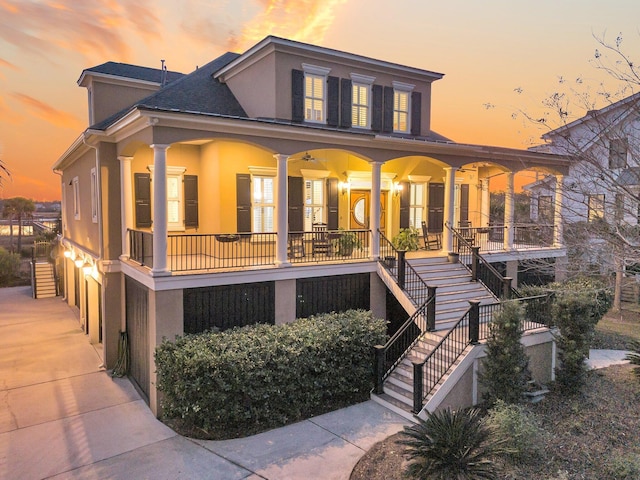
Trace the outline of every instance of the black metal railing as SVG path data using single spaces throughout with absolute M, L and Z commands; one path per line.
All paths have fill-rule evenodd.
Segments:
M 506 234 L 507 226 L 503 224 L 495 224 L 484 227 L 459 227 L 455 229 L 459 234 L 463 238 L 472 246 L 478 246 L 481 252 L 492 252 L 504 250 L 504 239 Z M 520 248 L 533 247 L 553 247 L 554 226 L 545 224 L 535 224 L 515 223 L 513 226 L 514 237 L 513 239 L 514 247 Z M 454 251 L 457 251 L 458 245 L 457 241 L 454 237 Z
M 425 281 L 406 260 L 406 252 L 396 249 L 393 244 L 383 233 L 379 231 L 380 241 L 380 262 L 396 282 L 400 288 L 404 290 L 407 295 L 416 306 L 421 305 L 429 299 L 429 287 Z
M 554 225 L 544 224 L 518 224 L 520 223 L 514 225 L 514 244 L 521 246 L 538 246 L 549 247 L 553 245 L 554 235 Z
M 430 298 L 420 306 L 412 316 L 408 318 L 405 322 L 387 342 L 384 346 L 379 346 L 374 347 L 375 353 L 374 373 L 375 383 L 375 392 L 379 394 L 383 393 L 383 382 L 393 370 L 405 357 L 419 340 L 425 332 L 434 330 L 435 326 L 435 306 L 436 302 L 434 289 Z
M 483 305 L 471 300 L 469 309 L 465 313 L 424 360 L 413 364 L 413 413 L 419 413 L 428 397 L 463 353 L 468 346 L 489 338 L 491 331 L 491 323 L 495 314 L 503 309 L 504 302 Z M 549 321 L 550 317 L 548 313 L 552 300 L 551 295 L 541 295 L 532 297 L 510 300 L 524 303 L 525 316 L 521 319 L 520 328 L 522 332 L 550 326 Z
M 137 262 L 141 265 L 153 268 L 153 236 L 151 232 L 148 232 L 136 230 L 129 230 L 130 259 Z
M 52 261 L 51 252 L 54 247 L 51 242 L 34 242 L 32 249 L 32 261 L 35 262 L 39 259 L 41 260 Z
M 289 262 L 294 263 L 309 263 L 329 261 L 333 262 L 338 261 L 363 260 L 369 258 L 368 248 L 371 230 L 333 230 L 331 231 L 301 232 L 292 232 L 288 233 L 287 249 Z

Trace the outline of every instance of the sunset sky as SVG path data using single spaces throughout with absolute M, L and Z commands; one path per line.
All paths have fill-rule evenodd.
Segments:
M 543 133 L 514 113 L 521 109 L 534 114 L 544 97 L 557 89 L 560 82 L 570 83 L 580 79 L 580 88 L 597 88 L 604 75 L 590 64 L 598 45 L 593 36 L 605 36 L 611 43 L 622 32 L 624 50 L 640 62 L 640 2 L 636 0 L 451 0 L 446 2 L 429 0 L 187 0 L 0 0 L 0 156 L 14 176 L 0 191 L 0 199 L 19 195 L 41 200 L 60 199 L 59 180 L 50 167 L 87 126 L 86 90 L 75 84 L 83 69 L 109 61 L 115 61 L 159 68 L 164 58 L 169 69 L 187 73 L 227 51 L 242 52 L 269 34 L 444 73 L 445 77 L 433 85 L 432 129 L 460 142 L 527 148 Z

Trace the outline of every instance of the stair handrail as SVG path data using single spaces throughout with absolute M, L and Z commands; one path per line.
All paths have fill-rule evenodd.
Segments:
M 512 278 L 503 276 L 479 253 L 480 247 L 472 245 L 458 230 L 448 225 L 445 226 L 452 232 L 454 239 L 454 246 L 457 242 L 457 250 L 460 256 L 460 260 L 463 265 L 472 275 L 472 281 L 479 281 L 487 287 L 496 297 L 501 299 L 520 298 L 521 294 L 516 289 L 512 287 Z
M 399 363 L 400 363 L 423 336 L 425 332 L 435 330 L 436 287 L 430 287 L 430 296 L 403 324 L 383 346 L 379 345 L 374 347 L 374 374 L 375 382 L 374 391 L 379 394 L 383 393 L 383 385 L 384 381 Z
M 495 313 L 503 308 L 504 302 L 481 305 L 479 301 L 470 301 L 470 307 L 427 356 L 424 360 L 413 364 L 413 412 L 418 414 L 422 408 L 426 399 L 470 344 L 477 344 L 482 340 L 486 340 L 491 332 L 489 326 Z M 539 304 L 531 312 L 527 311 L 521 322 L 521 331 L 533 330 L 538 328 L 551 326 L 537 320 L 541 318 Z M 547 303 L 552 294 L 547 294 L 511 300 L 523 303 L 537 301 Z M 464 335 L 464 327 L 468 327 L 468 334 Z M 536 319 L 527 318 L 530 312 Z M 548 316 L 542 315 L 542 320 L 547 320 Z M 445 348 L 449 348 L 445 353 L 441 352 Z
M 399 286 L 413 302 L 417 306 L 424 304 L 429 298 L 429 286 L 426 282 L 406 260 L 405 256 L 406 252 L 401 250 L 397 250 L 391 241 L 378 229 L 380 241 L 380 257 L 379 262 Z

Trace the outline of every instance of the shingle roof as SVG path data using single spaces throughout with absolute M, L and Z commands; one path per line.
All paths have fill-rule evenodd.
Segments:
M 87 72 L 104 74 L 158 83 L 162 82 L 163 70 L 153 68 L 115 62 L 110 61 L 100 65 L 83 70 L 83 75 Z M 166 71 L 166 84 L 185 76 L 182 72 Z
M 104 120 L 92 126 L 91 129 L 103 130 L 130 111 L 136 108 L 168 111 L 189 112 L 238 117 L 247 117 L 246 113 L 228 87 L 224 84 L 213 78 L 213 73 L 238 57 L 236 53 L 227 53 L 189 74 L 181 76 L 176 80 L 166 85 L 158 91 Z

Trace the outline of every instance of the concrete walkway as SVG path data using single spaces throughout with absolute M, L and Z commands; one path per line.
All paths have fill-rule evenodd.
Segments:
M 371 401 L 247 438 L 227 441 L 196 441 L 178 435 L 156 419 L 128 380 L 111 378 L 101 367 L 100 357 L 80 328 L 74 311 L 59 298 L 32 300 L 30 287 L 0 288 L 0 479 L 215 479 L 219 480 L 234 479 L 347 479 L 356 462 L 373 444 L 402 429 L 407 421 Z

